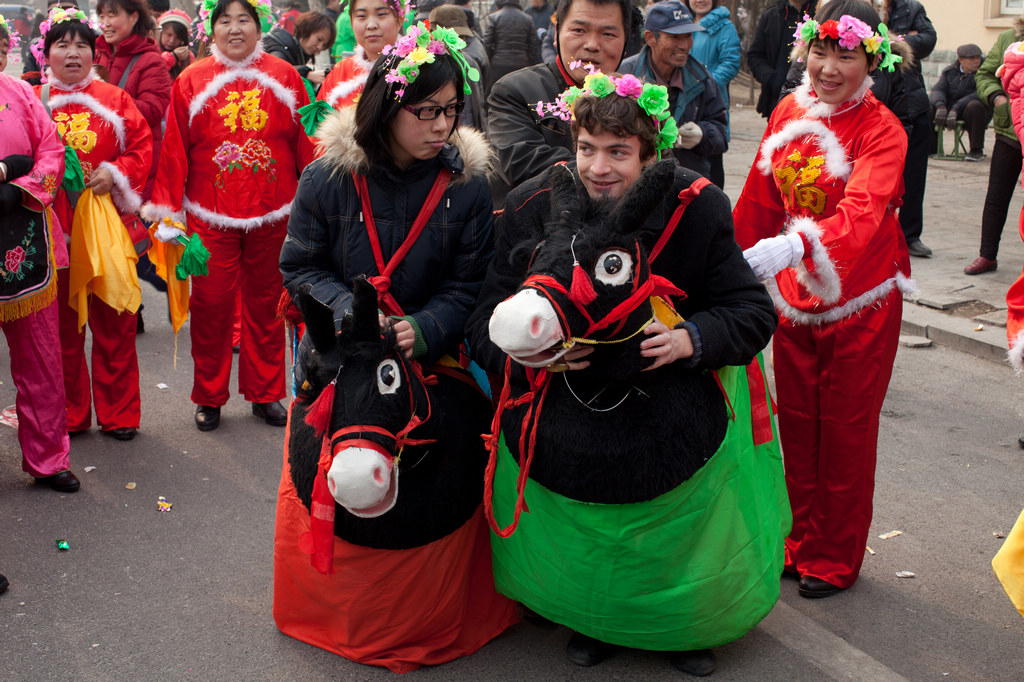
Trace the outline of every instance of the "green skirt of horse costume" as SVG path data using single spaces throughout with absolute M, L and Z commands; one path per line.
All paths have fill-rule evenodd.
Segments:
M 532 480 L 527 481 L 525 499 L 530 513 L 523 513 L 516 531 L 508 540 L 492 535 L 495 582 L 498 590 L 547 618 L 601 641 L 640 649 L 672 651 L 693 650 L 719 646 L 743 636 L 771 611 L 779 596 L 784 540 L 792 523 L 777 437 L 760 447 L 753 444 L 747 376 L 743 368 L 727 367 L 718 372 L 735 413 L 718 452 L 690 479 L 673 490 L 645 503 L 610 505 L 578 502 L 554 493 Z M 519 468 L 502 437 L 492 500 L 500 527 L 512 521 Z

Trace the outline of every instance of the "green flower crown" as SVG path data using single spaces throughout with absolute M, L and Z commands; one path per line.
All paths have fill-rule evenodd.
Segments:
M 598 98 L 614 95 L 629 99 L 634 99 L 641 110 L 655 121 L 659 134 L 655 147 L 660 160 L 662 151 L 673 147 L 678 136 L 678 129 L 676 123 L 669 110 L 668 92 L 665 86 L 642 82 L 635 76 L 628 74 L 618 77 L 613 77 L 603 74 L 591 65 L 580 62 L 572 62 L 569 67 L 573 69 L 583 67 L 590 71 L 584 82 L 583 87 L 573 86 L 561 93 L 554 103 L 537 102 L 535 109 L 538 116 L 552 115 L 566 121 L 571 121 L 575 118 L 573 108 L 577 99 L 582 96 L 592 96 Z
M 419 75 L 421 65 L 434 62 L 437 55 L 448 54 L 454 58 L 463 74 L 463 86 L 465 95 L 471 94 L 470 81 L 477 82 L 480 76 L 478 70 L 470 66 L 460 51 L 466 47 L 466 43 L 453 29 L 440 27 L 430 30 L 427 24 L 419 22 L 393 44 L 383 47 L 382 54 L 388 57 L 384 64 L 384 68 L 393 64 L 385 77 L 386 82 L 400 86 L 395 92 L 396 99 L 401 99 L 404 95 L 406 86 L 412 84 Z

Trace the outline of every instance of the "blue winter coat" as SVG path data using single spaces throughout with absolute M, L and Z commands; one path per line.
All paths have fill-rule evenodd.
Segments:
M 730 18 L 730 10 L 724 6 L 719 6 L 709 12 L 698 23 L 707 30 L 693 33 L 694 40 L 690 55 L 706 66 L 715 80 L 727 107 L 729 103 L 728 85 L 739 72 L 742 54 L 738 33 Z

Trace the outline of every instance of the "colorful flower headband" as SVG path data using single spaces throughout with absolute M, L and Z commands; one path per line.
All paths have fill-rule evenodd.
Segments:
M 896 64 L 902 61 L 902 57 L 892 53 L 888 29 L 884 23 L 880 23 L 877 34 L 864 21 L 849 15 L 844 15 L 838 20 L 828 20 L 821 24 L 805 14 L 802 22 L 797 25 L 794 36 L 796 45 L 801 47 L 809 45 L 812 40 L 830 38 L 838 41 L 840 46 L 848 50 L 855 50 L 859 44 L 863 44 L 868 54 L 882 54 L 883 58 L 879 68 L 892 72 Z M 900 36 L 896 41 L 903 40 Z
M 203 0 L 198 10 L 201 21 L 198 28 L 201 40 L 208 41 L 212 40 L 213 34 L 211 20 L 212 13 L 218 4 L 218 0 Z M 268 33 L 274 26 L 275 21 L 270 0 L 239 0 L 249 3 L 255 10 L 259 18 L 262 33 Z
M 412 27 L 392 45 L 385 46 L 381 52 L 389 58 L 383 62 L 385 68 L 397 60 L 397 64 L 390 69 L 385 77 L 386 82 L 402 86 L 395 91 L 396 100 L 404 96 L 406 86 L 411 85 L 419 75 L 421 65 L 435 62 L 435 56 L 447 54 L 454 58 L 463 74 L 465 95 L 471 93 L 469 81 L 479 81 L 479 71 L 468 64 L 460 51 L 466 47 L 465 41 L 452 29 L 439 26 L 431 31 L 425 23 L 419 22 L 416 26 Z
M 55 6 L 49 10 L 47 19 L 40 23 L 39 29 L 41 37 L 44 38 L 52 27 L 57 24 L 69 21 L 80 21 L 94 31 L 97 30 L 84 12 L 79 9 Z M 37 63 L 41 65 L 45 63 L 44 46 L 43 40 L 30 44 L 30 50 L 36 59 Z
M 573 105 L 580 96 L 590 96 L 601 98 L 614 94 L 621 97 L 636 100 L 638 106 L 656 122 L 659 132 L 656 150 L 660 159 L 662 150 L 673 148 L 678 135 L 678 129 L 674 119 L 670 114 L 667 87 L 643 82 L 633 75 L 627 74 L 616 78 L 605 75 L 591 65 L 580 62 L 571 62 L 570 69 L 584 67 L 591 73 L 586 77 L 582 88 L 573 86 L 561 93 L 554 103 L 536 102 L 536 113 L 542 117 L 547 113 L 566 121 L 574 120 Z
M 20 53 L 18 49 L 20 42 L 20 35 L 16 32 L 11 24 L 0 14 L 0 26 L 6 31 L 9 40 L 8 49 L 13 61 L 18 61 Z

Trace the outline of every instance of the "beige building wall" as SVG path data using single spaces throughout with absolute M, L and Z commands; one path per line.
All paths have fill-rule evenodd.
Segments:
M 975 43 L 987 52 L 1001 32 L 1011 27 L 1015 16 L 1020 16 L 1024 8 L 1024 0 L 922 0 L 928 15 L 936 29 L 938 37 L 936 51 L 954 51 L 957 46 L 967 43 Z

